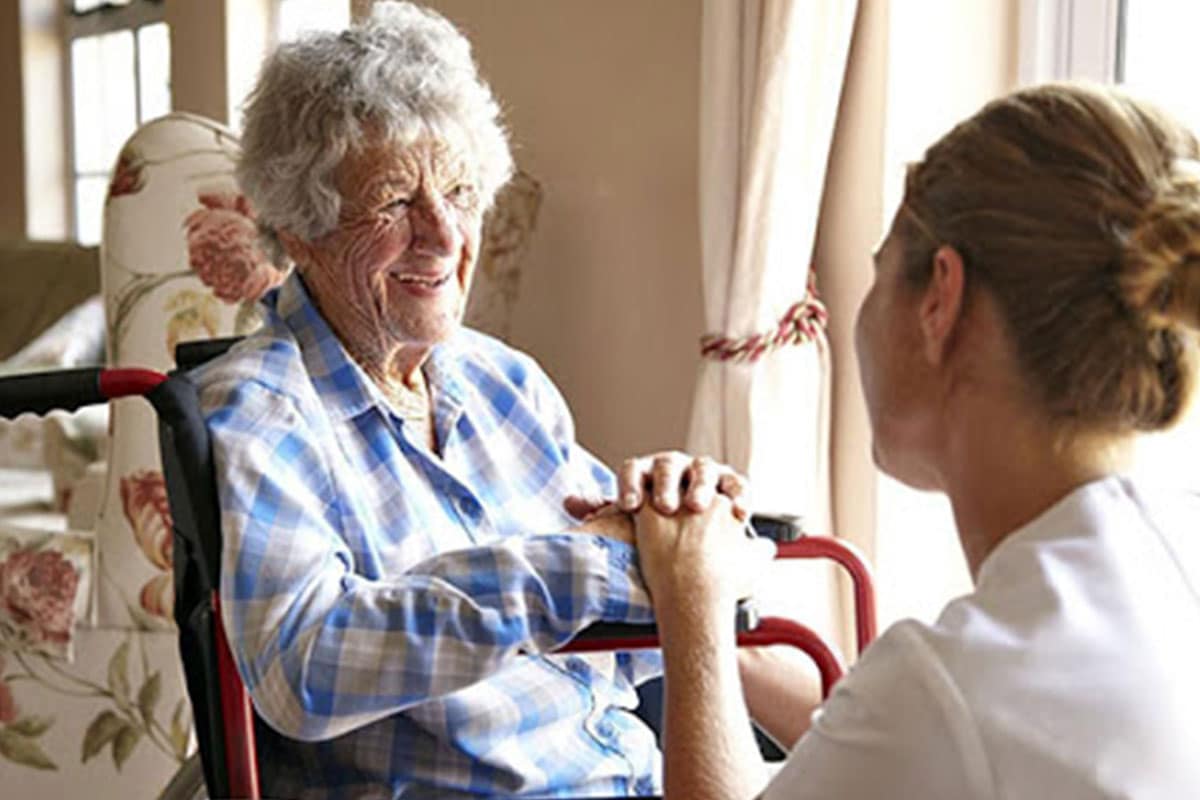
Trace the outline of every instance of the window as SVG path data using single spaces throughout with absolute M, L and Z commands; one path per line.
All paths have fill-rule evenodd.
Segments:
M 170 57 L 168 29 L 163 19 L 163 4 L 158 0 L 67 0 L 65 23 L 69 81 L 70 203 L 73 234 L 80 243 L 93 244 L 100 240 L 103 206 L 109 174 L 123 143 L 141 123 L 166 113 L 171 109 L 169 74 Z
M 1120 29 L 1120 58 L 1116 66 L 1117 79 L 1135 93 L 1158 103 L 1185 122 L 1194 130 L 1200 130 L 1200 97 L 1195 90 L 1194 75 L 1200 64 L 1200 51 L 1196 50 L 1194 33 L 1200 23 L 1200 4 L 1172 4 L 1143 0 L 1124 0 Z
M 277 26 L 277 41 L 288 41 L 307 31 L 318 30 L 342 30 L 350 24 L 350 0 L 280 0 L 278 9 Z

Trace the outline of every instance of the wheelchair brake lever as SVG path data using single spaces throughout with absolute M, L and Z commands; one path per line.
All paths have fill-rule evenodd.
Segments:
M 805 536 L 803 518 L 797 515 L 787 514 L 774 514 L 756 513 L 751 516 L 747 525 L 748 533 L 768 538 L 778 543 L 793 542 Z
M 744 633 L 755 630 L 758 626 L 760 621 L 760 615 L 757 606 L 753 598 L 747 598 L 738 601 L 736 612 L 736 629 L 737 633 Z
M 738 601 L 736 609 L 736 617 L 735 624 L 737 633 L 745 633 L 753 630 L 758 627 L 760 619 L 758 608 L 753 598 L 745 598 Z M 762 535 L 753 523 L 753 518 L 745 522 L 745 533 L 748 538 L 753 539 Z

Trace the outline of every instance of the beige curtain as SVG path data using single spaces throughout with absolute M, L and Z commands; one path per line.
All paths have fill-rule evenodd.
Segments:
M 858 0 L 704 0 L 701 57 L 700 202 L 705 323 L 710 336 L 726 337 L 731 345 L 776 331 L 783 316 L 806 296 L 822 193 Z M 817 327 L 808 341 L 769 350 L 754 361 L 703 360 L 699 372 L 689 433 L 689 449 L 728 462 L 751 477 L 757 509 L 799 513 L 812 533 L 829 531 L 828 429 L 829 353 L 823 330 Z M 814 601 L 827 609 L 816 617 L 832 620 L 828 591 L 813 583 L 803 599 L 791 592 L 791 602 L 803 602 L 811 619 Z
M 736 338 L 773 330 L 790 306 L 805 297 L 823 184 L 856 8 L 857 0 L 704 0 L 702 29 L 700 206 L 705 320 L 710 333 Z M 751 475 L 759 507 L 803 513 L 814 528 L 827 528 L 827 482 L 823 444 L 827 422 L 821 408 L 828 367 L 823 334 L 810 343 L 779 348 L 748 364 L 705 359 L 700 368 L 689 435 L 690 449 L 719 457 Z
M 853 336 L 854 316 L 873 278 L 869 254 L 881 237 L 901 196 L 905 164 L 920 158 L 926 147 L 985 101 L 1012 88 L 1016 82 L 1020 4 L 1004 0 L 921 0 L 917 3 L 861 0 L 830 158 L 814 260 L 830 321 L 828 331 L 833 364 L 830 462 L 835 532 L 859 545 L 875 567 L 880 629 L 905 616 L 932 621 L 950 598 L 970 588 L 947 505 L 941 496 L 909 490 L 877 473 L 870 456 L 871 433 L 859 383 Z
M 875 565 L 877 474 L 870 453 L 871 433 L 859 382 L 853 330 L 858 308 L 873 278 L 869 254 L 882 235 L 884 215 L 883 188 L 889 49 L 889 0 L 860 0 L 827 174 L 813 259 L 829 316 L 828 334 L 833 365 L 829 460 L 833 530 L 840 537 L 858 545 L 870 562 Z M 853 626 L 850 583 L 842 579 L 840 599 L 843 644 Z

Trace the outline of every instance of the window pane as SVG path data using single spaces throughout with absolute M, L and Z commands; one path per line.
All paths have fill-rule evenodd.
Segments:
M 103 144 L 98 137 L 93 135 L 102 112 L 100 97 L 100 84 L 96 68 L 99 61 L 99 37 L 88 37 L 75 40 L 72 44 L 71 54 L 72 70 L 74 149 L 76 169 L 103 169 Z
M 131 4 L 132 0 L 71 0 L 70 9 L 77 13 L 84 13 L 95 9 L 105 4 L 122 6 Z
M 74 107 L 75 172 L 105 172 L 111 168 L 120 147 L 136 126 L 136 104 L 134 78 L 133 33 L 127 30 L 78 39 L 72 44 L 72 71 Z
M 77 179 L 75 195 L 77 217 L 76 222 L 76 237 L 81 244 L 90 245 L 100 243 L 103 208 L 109 179 L 105 176 L 88 176 Z
M 278 35 L 280 41 L 289 40 L 306 31 L 319 30 L 340 30 L 348 26 L 350 21 L 350 0 L 280 0 L 279 10 Z
M 140 96 L 139 101 L 140 120 L 145 121 L 161 116 L 169 112 L 171 107 L 170 88 L 170 55 L 168 29 L 166 23 L 158 23 L 142 27 L 137 31 L 138 43 Z
M 1133 92 L 1161 105 L 1195 129 L 1200 128 L 1200 94 L 1195 87 L 1195 76 L 1200 68 L 1200 48 L 1196 47 L 1195 32 L 1200 29 L 1200 3 L 1168 3 L 1144 0 L 1127 0 L 1124 33 L 1124 84 Z

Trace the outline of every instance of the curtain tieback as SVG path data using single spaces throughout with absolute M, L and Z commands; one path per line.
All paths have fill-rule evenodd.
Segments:
M 826 327 L 829 313 L 817 295 L 814 278 L 810 275 L 807 291 L 804 297 L 787 309 L 773 328 L 743 337 L 731 337 L 714 334 L 707 334 L 701 337 L 701 354 L 704 358 L 725 362 L 753 363 L 766 354 L 784 346 L 804 344 L 816 338 Z

